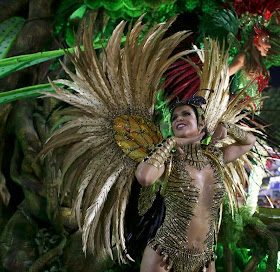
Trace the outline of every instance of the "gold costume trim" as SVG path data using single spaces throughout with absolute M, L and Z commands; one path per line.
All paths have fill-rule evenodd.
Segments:
M 248 136 L 248 132 L 233 124 L 226 122 L 223 121 L 219 123 L 221 124 L 227 129 L 227 133 L 233 137 L 236 140 L 240 142 L 242 142 L 246 141 Z
M 160 182 L 158 181 L 156 181 L 154 185 L 148 186 L 143 186 L 140 191 L 140 195 L 138 201 L 138 214 L 141 216 L 143 216 L 151 207 L 156 197 L 156 195 L 160 188 Z
M 202 252 L 195 248 L 190 248 L 192 249 L 187 249 L 183 252 L 176 254 L 176 258 L 171 260 L 170 258 L 167 258 L 167 264 L 173 268 L 177 265 L 175 263 L 179 261 L 185 260 L 180 269 L 183 269 L 177 271 L 190 271 L 192 272 L 197 271 L 202 271 L 198 269 L 202 269 L 208 267 L 212 261 L 214 261 L 217 257 L 215 253 L 214 252 L 210 252 L 202 251 Z M 165 253 L 162 249 L 160 245 L 155 240 L 151 240 L 149 243 L 149 247 L 153 249 L 155 251 L 160 255 L 165 255 Z
M 154 166 L 158 169 L 160 169 L 164 164 L 167 159 L 170 155 L 171 150 L 173 149 L 176 144 L 174 137 L 170 136 L 165 139 L 152 150 L 151 153 L 142 161 Z
M 204 156 L 203 151 L 200 144 L 191 144 L 183 147 L 184 153 L 186 154 L 182 155 L 179 155 L 179 158 L 183 161 L 185 161 L 188 165 L 192 166 L 198 170 L 200 170 L 206 166 L 208 164 L 209 164 L 208 158 Z

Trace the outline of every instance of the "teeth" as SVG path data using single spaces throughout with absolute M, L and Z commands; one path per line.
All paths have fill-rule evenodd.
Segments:
M 180 124 L 176 127 L 180 129 L 181 128 L 185 126 L 184 124 Z

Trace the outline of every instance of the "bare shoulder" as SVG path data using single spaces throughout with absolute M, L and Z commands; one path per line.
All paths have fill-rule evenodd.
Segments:
M 233 58 L 237 60 L 236 61 L 243 64 L 244 66 L 246 58 L 246 54 L 244 53 L 240 53 L 238 54 Z
M 245 65 L 246 60 L 246 56 L 245 53 L 241 53 L 237 54 L 234 58 L 232 62 L 229 66 L 229 74 L 232 75 L 234 74 Z

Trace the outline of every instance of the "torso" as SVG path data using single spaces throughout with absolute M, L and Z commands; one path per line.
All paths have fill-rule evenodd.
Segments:
M 175 155 L 172 164 L 172 168 L 167 185 L 165 195 L 166 216 L 162 225 L 159 229 L 151 246 L 160 245 L 173 261 L 174 271 L 196 271 L 198 265 L 204 265 L 207 260 L 211 259 L 213 253 L 212 248 L 214 241 L 214 232 L 215 218 L 225 193 L 223 182 L 221 174 L 213 160 L 203 154 L 199 157 L 204 162 L 200 163 L 194 163 L 193 158 L 188 159 L 183 155 Z

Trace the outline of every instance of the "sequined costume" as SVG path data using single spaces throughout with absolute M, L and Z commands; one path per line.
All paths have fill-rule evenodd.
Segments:
M 166 188 L 165 195 L 165 200 L 166 212 L 165 219 L 162 225 L 158 230 L 154 238 L 148 245 L 155 250 L 161 245 L 162 251 L 167 253 L 169 258 L 173 261 L 173 268 L 175 272 L 194 272 L 205 266 L 214 256 L 213 248 L 215 232 L 215 219 L 219 208 L 225 194 L 225 188 L 223 182 L 223 178 L 217 163 L 207 156 L 201 148 L 199 144 L 192 144 L 185 147 L 185 155 L 174 154 L 172 161 L 172 167 Z M 199 174 L 198 171 L 210 164 L 213 174 L 212 178 L 206 180 L 202 183 L 200 178 L 191 178 Z M 223 155 L 220 149 L 209 147 L 207 151 L 217 157 L 221 165 L 223 165 Z M 199 232 L 199 237 L 195 236 Z M 204 224 L 208 224 L 207 228 Z

